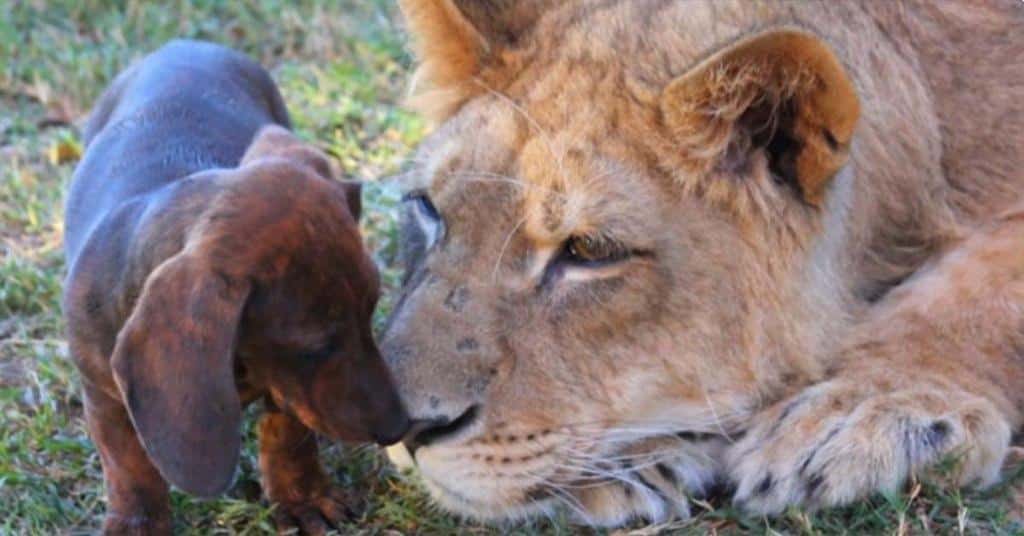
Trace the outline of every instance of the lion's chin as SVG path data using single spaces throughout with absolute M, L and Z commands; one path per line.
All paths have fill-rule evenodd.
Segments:
M 487 523 L 496 523 L 520 521 L 543 515 L 550 515 L 556 508 L 556 502 L 551 498 L 526 498 L 526 494 L 518 494 L 523 498 L 519 500 L 508 498 L 515 493 L 489 496 L 477 496 L 471 497 L 443 485 L 428 478 L 423 478 L 424 483 L 435 502 L 443 508 L 455 514 Z
M 439 506 L 455 514 L 483 522 L 496 523 L 519 521 L 543 515 L 548 515 L 556 509 L 558 503 L 552 497 L 529 493 L 525 490 L 517 490 L 514 485 L 507 485 L 501 488 L 492 488 L 489 493 L 486 487 L 474 486 L 469 481 L 455 482 L 443 481 L 439 478 L 432 478 L 430 468 L 419 467 L 404 445 L 400 443 L 387 448 L 387 455 L 394 465 L 400 470 L 414 470 L 420 477 L 431 496 Z

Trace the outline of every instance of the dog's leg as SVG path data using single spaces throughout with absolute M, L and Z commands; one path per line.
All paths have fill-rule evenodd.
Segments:
M 85 413 L 89 432 L 99 452 L 106 485 L 108 502 L 107 512 L 102 533 L 110 535 L 150 535 L 171 534 L 171 520 L 168 485 L 150 461 L 137 436 L 122 402 L 86 384 L 85 391 Z
M 830 378 L 768 408 L 757 417 L 744 438 L 731 447 L 727 458 L 728 470 L 737 485 L 736 502 L 758 513 L 776 513 L 791 505 L 828 506 L 847 503 L 879 491 L 894 491 L 911 476 L 930 471 L 939 463 L 949 459 L 950 469 L 939 473 L 953 484 L 986 486 L 996 481 L 1013 431 L 1023 422 L 1024 394 L 1024 215 L 1023 211 L 999 217 L 989 226 L 974 233 L 947 254 L 890 293 L 852 334 L 843 346 Z
M 323 534 L 332 526 L 337 526 L 354 515 L 359 501 L 358 497 L 334 486 L 320 464 L 315 433 L 298 421 L 295 417 L 275 409 L 268 409 L 261 419 L 259 427 L 260 453 L 260 465 L 265 493 L 276 506 L 275 519 L 278 529 L 282 531 L 298 526 L 306 534 Z

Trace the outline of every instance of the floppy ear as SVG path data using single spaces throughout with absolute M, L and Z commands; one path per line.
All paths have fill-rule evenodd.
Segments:
M 672 82 L 662 94 L 661 108 L 673 142 L 678 144 L 685 165 L 699 173 L 714 169 L 741 172 L 748 169 L 758 153 L 763 153 L 774 178 L 794 188 L 805 202 L 819 207 L 830 179 L 847 161 L 849 147 L 859 115 L 859 101 L 854 87 L 836 56 L 820 38 L 801 30 L 779 29 L 749 37 L 715 54 Z
M 237 329 L 249 289 L 248 282 L 236 282 L 212 271 L 203 260 L 185 251 L 164 262 L 150 275 L 130 317 L 118 335 L 112 358 L 114 375 L 141 443 L 164 478 L 184 491 L 201 496 L 213 496 L 223 491 L 231 482 L 239 456 L 241 409 L 234 378 L 233 357 Z
M 341 184 L 344 190 L 349 210 L 354 220 L 358 221 L 360 219 L 362 206 L 361 199 L 361 192 L 363 184 L 361 181 L 342 181 Z
M 400 6 L 412 36 L 414 48 L 420 62 L 415 78 L 413 105 L 435 120 L 440 121 L 454 113 L 462 103 L 483 90 L 477 80 L 485 77 L 485 71 L 500 67 L 506 62 L 505 53 L 515 48 L 528 33 L 547 4 L 557 5 L 561 0 L 400 0 Z
M 324 178 L 331 180 L 333 175 L 327 156 L 317 148 L 301 140 L 288 130 L 278 125 L 271 124 L 263 127 L 258 131 L 246 151 L 241 162 L 243 166 L 263 158 L 276 157 L 288 160 L 308 167 Z

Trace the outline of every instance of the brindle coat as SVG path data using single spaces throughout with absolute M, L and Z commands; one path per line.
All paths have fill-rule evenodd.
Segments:
M 86 153 L 73 178 L 66 211 L 66 253 L 69 269 L 63 301 L 71 353 L 82 374 L 87 425 L 101 457 L 109 499 L 105 533 L 170 533 L 168 483 L 200 496 L 217 495 L 231 483 L 239 455 L 241 408 L 262 397 L 268 408 L 260 424 L 260 465 L 268 498 L 279 503 L 280 521 L 315 533 L 344 518 L 351 498 L 332 486 L 319 464 L 313 430 L 336 439 L 393 442 L 403 434 L 408 420 L 370 332 L 370 318 L 378 296 L 378 275 L 358 235 L 359 189 L 333 180 L 326 158 L 285 131 L 290 119 L 270 75 L 246 57 L 214 44 L 175 40 L 119 76 L 97 104 L 85 132 Z

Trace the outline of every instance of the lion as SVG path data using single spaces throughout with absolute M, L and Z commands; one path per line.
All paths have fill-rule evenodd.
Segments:
M 416 426 L 405 444 L 436 502 L 453 511 L 482 520 L 512 520 L 565 509 L 582 523 L 604 526 L 687 517 L 691 500 L 727 488 L 738 507 L 757 514 L 841 505 L 896 487 L 951 458 L 950 485 L 987 486 L 995 482 L 1024 408 L 1024 74 L 1024 7 L 1015 1 L 790 2 L 739 0 L 402 0 L 401 5 L 419 60 L 411 99 L 436 125 L 403 175 L 402 255 L 407 269 L 402 292 L 382 337 L 382 347 Z

